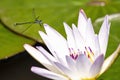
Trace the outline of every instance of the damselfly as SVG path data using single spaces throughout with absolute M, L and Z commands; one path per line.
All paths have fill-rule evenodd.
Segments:
M 26 31 L 29 27 L 30 28 L 31 25 L 32 27 L 32 24 L 39 24 L 41 27 L 43 25 L 42 20 L 39 20 L 39 16 L 36 17 L 35 13 L 35 9 L 33 7 L 33 14 L 34 20 L 32 21 L 24 22 L 20 22 L 13 24 L 16 26 L 20 25 L 31 24 L 22 32 Z

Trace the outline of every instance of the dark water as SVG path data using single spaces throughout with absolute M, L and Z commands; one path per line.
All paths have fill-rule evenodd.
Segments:
M 0 80 L 50 80 L 48 79 L 47 79 L 37 75 L 37 74 L 32 73 L 30 70 L 31 66 L 34 66 L 32 65 L 36 66 L 43 67 L 43 66 L 30 56 L 27 52 L 22 52 L 24 53 L 21 53 L 6 60 L 1 60 L 0 63 Z

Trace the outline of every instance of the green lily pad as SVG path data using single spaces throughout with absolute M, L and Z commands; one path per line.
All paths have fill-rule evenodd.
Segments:
M 39 24 L 34 24 L 30 26 L 30 24 L 28 25 L 24 25 L 14 26 L 13 24 L 17 22 L 21 22 L 34 21 L 35 18 L 33 16 L 32 11 L 33 13 L 32 8 L 35 8 L 36 14 L 38 16 L 40 16 L 40 21 L 41 19 L 43 23 L 46 23 L 50 25 L 56 29 L 57 30 L 64 35 L 65 35 L 63 25 L 62 26 L 63 21 L 64 21 L 71 25 L 73 23 L 77 23 L 77 17 L 80 8 L 83 8 L 87 14 L 87 16 L 91 17 L 91 18 L 93 22 L 99 17 L 105 16 L 106 14 L 110 14 L 119 12 L 119 7 L 120 1 L 118 2 L 117 0 L 113 2 L 111 1 L 107 1 L 105 0 L 106 3 L 103 3 L 106 5 L 102 6 L 101 5 L 100 6 L 101 2 L 94 2 L 94 0 L 90 3 L 91 2 L 87 0 L 83 0 L 79 1 L 78 0 L 74 1 L 70 0 L 71 1 L 65 0 L 67 1 L 61 0 L 53 0 L 48 3 L 50 4 L 46 4 L 49 2 L 46 0 L 42 1 L 28 1 L 26 0 L 22 1 L 22 0 L 15 3 L 7 4 L 10 2 L 8 1 L 7 3 L 3 2 L 1 2 L 2 4 L 5 3 L 6 8 L 3 8 L 3 5 L 1 11 L 1 18 L 4 23 L 10 28 L 15 31 L 19 33 L 27 36 L 39 42 L 42 42 L 40 37 L 39 36 L 38 31 L 41 30 L 43 31 L 44 30 L 42 26 L 39 26 Z
M 32 44 L 35 42 L 32 40 L 30 40 L 26 38 L 23 38 L 23 37 L 13 33 L 14 32 L 11 32 L 4 27 L 4 26 L 0 24 L 0 47 L 1 45 L 0 50 L 0 59 L 7 58 L 14 55 L 19 53 L 20 52 L 24 50 L 23 45 L 23 44 L 27 43 Z

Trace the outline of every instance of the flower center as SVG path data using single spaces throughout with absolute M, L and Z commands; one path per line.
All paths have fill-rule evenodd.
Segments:
M 77 59 L 78 55 L 79 54 L 70 54 L 70 55 L 75 61 Z
M 94 60 L 94 54 L 91 48 L 89 47 L 85 47 L 85 49 L 84 53 L 90 60 L 92 63 Z
M 71 58 L 75 60 L 76 60 L 80 53 L 81 53 L 79 49 L 75 51 L 73 48 L 69 48 Z
M 79 54 L 85 54 L 90 60 L 92 63 L 94 60 L 94 54 L 91 48 L 90 47 L 86 47 L 86 45 L 84 51 L 80 51 L 79 49 L 75 50 L 73 48 L 69 48 L 70 53 L 70 57 L 75 60 L 78 58 Z

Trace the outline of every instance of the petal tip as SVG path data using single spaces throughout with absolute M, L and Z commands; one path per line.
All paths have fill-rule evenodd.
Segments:
M 32 65 L 31 70 L 33 73 L 36 69 L 36 67 L 34 66 L 33 67 Z
M 84 13 L 84 10 L 82 9 L 79 10 L 81 11 L 79 12 Z
M 28 44 L 24 44 L 23 46 L 25 49 L 31 46 Z
M 49 27 L 49 25 L 45 23 L 43 25 L 46 30 L 46 27 Z
M 79 16 L 81 14 L 87 19 L 86 15 L 83 9 L 80 9 L 80 11 Z
M 63 22 L 63 25 L 66 26 L 68 24 L 65 22 Z

